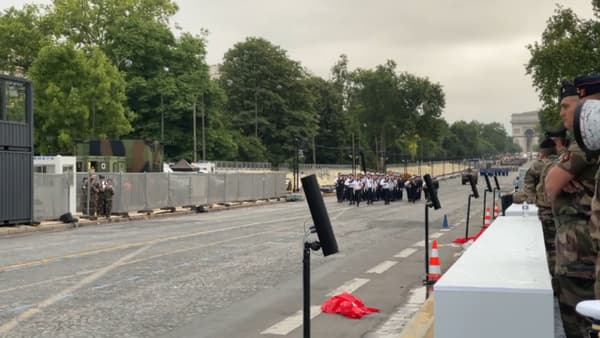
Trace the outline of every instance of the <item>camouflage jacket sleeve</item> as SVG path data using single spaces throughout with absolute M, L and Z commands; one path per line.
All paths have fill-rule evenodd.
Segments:
M 523 191 L 527 194 L 527 203 L 535 203 L 537 193 L 536 188 L 540 180 L 541 173 L 544 167 L 544 162 L 541 160 L 536 160 L 529 169 L 526 173 L 523 181 L 524 185 L 523 186 Z
M 576 142 L 572 142 L 567 151 L 560 156 L 557 166 L 568 172 L 572 175 L 576 177 L 580 176 L 585 170 L 591 166 L 594 166 L 597 158 L 592 159 L 588 159 L 585 153 L 577 146 Z

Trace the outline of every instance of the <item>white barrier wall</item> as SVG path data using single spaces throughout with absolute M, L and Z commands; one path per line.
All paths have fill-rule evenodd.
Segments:
M 435 338 L 461 338 L 554 337 L 554 312 L 551 280 L 547 266 L 541 226 L 536 214 L 530 213 L 529 217 L 499 217 L 442 277 L 434 286 L 434 322 Z

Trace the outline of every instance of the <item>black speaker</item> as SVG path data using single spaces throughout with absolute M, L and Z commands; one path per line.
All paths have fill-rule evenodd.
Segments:
M 496 190 L 500 190 L 500 187 L 498 179 L 496 175 L 494 175 L 494 179 L 496 188 Z
M 301 178 L 302 185 L 315 227 L 324 256 L 327 256 L 338 252 L 338 247 L 323 199 L 320 190 L 316 176 L 314 174 Z
M 471 186 L 472 190 L 472 194 L 474 198 L 479 198 L 479 195 L 477 187 L 473 175 L 468 175 L 469 178 L 469 182 Z
M 436 188 L 432 181 L 431 177 L 429 174 L 425 174 L 427 175 L 424 175 L 424 179 L 428 192 L 430 201 L 431 201 L 435 210 L 440 209 L 441 207 L 440 201 L 439 201 Z
M 484 174 L 485 179 L 486 183 L 487 190 L 488 192 L 492 192 L 493 191 L 492 188 L 489 178 L 488 174 Z

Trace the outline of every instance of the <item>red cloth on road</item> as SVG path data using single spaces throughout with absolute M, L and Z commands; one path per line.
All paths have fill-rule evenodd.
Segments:
M 358 298 L 347 292 L 342 293 L 334 296 L 324 302 L 321 306 L 321 310 L 326 313 L 337 313 L 353 319 L 359 319 L 371 313 L 380 311 L 380 309 L 372 307 L 368 307 Z

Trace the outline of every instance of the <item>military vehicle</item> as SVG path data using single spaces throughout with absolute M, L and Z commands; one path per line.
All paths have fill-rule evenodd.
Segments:
M 150 142 L 142 140 L 92 140 L 87 142 L 78 143 L 76 149 L 77 162 L 76 164 L 78 172 L 87 172 L 92 168 L 97 172 L 163 172 L 163 158 L 164 154 L 163 145 L 158 142 Z

